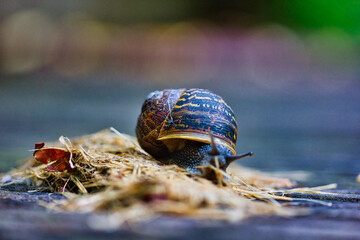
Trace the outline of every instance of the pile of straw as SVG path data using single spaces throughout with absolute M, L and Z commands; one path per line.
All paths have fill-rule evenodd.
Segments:
M 180 215 L 195 218 L 237 221 L 249 216 L 278 214 L 283 215 L 293 215 L 294 211 L 280 206 L 279 201 L 291 201 L 291 198 L 280 196 L 281 190 L 274 190 L 278 187 L 291 187 L 291 182 L 286 179 L 272 178 L 261 173 L 238 167 L 234 163 L 228 170 L 228 174 L 216 168 L 218 179 L 216 184 L 206 179 L 190 175 L 184 170 L 176 166 L 170 166 L 159 163 L 140 148 L 133 137 L 120 133 L 113 129 L 109 129 L 90 135 L 84 136 L 71 140 L 61 137 L 54 147 L 62 147 L 71 153 L 71 164 L 75 167 L 73 171 L 52 172 L 47 170 L 45 165 L 33 159 L 29 160 L 24 166 L 9 173 L 7 178 L 12 180 L 5 184 L 12 184 L 20 182 L 44 188 L 49 191 L 64 194 L 68 199 L 48 205 L 60 211 L 71 211 L 88 213 L 99 212 L 116 214 L 122 220 L 136 219 L 150 217 L 160 214 Z M 256 199 L 263 201 L 254 201 Z

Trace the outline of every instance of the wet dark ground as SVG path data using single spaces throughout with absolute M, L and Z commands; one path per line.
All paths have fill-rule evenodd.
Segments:
M 285 174 L 289 171 L 299 171 L 297 182 L 310 186 L 332 183 L 338 183 L 340 187 L 359 187 L 355 180 L 356 176 L 360 171 L 360 88 L 357 82 L 341 88 L 333 87 L 331 91 L 320 85 L 314 86 L 310 84 L 293 86 L 282 89 L 261 88 L 252 84 L 231 82 L 219 85 L 215 80 L 191 85 L 186 83 L 184 87 L 199 87 L 211 89 L 222 96 L 232 107 L 238 119 L 239 130 L 237 148 L 237 152 L 254 151 L 256 156 L 240 161 L 243 165 L 267 171 L 279 171 Z M 112 126 L 120 131 L 133 135 L 137 117 L 144 98 L 150 91 L 166 88 L 164 85 L 122 80 L 117 76 L 98 76 L 84 77 L 72 80 L 50 75 L 37 74 L 32 76 L 0 77 L 0 171 L 6 171 L 17 166 L 20 160 L 31 155 L 29 151 L 35 142 L 56 141 L 60 135 L 71 137 L 91 133 Z M 309 178 L 304 179 L 302 171 L 310 172 Z
M 239 223 L 230 223 L 192 220 L 168 216 L 164 216 L 115 229 L 95 229 L 90 227 L 89 222 L 101 219 L 97 214 L 75 214 L 50 212 L 38 205 L 38 201 L 49 201 L 63 196 L 39 192 L 27 192 L 28 187 L 14 186 L 0 188 L 0 216 L 7 216 L 0 218 L 0 239 L 112 239 L 116 238 L 139 239 L 295 239 L 357 239 L 360 235 L 360 203 L 359 186 L 354 179 L 360 171 L 360 85 L 354 82 L 344 88 L 336 88 L 315 87 L 310 84 L 287 87 L 280 89 L 263 88 L 247 83 L 220 83 L 210 81 L 191 85 L 187 84 L 172 87 L 199 87 L 211 89 L 222 96 L 232 107 L 238 119 L 239 130 L 237 152 L 254 151 L 256 156 L 240 161 L 243 165 L 285 176 L 290 171 L 300 185 L 311 186 L 333 183 L 337 183 L 339 188 L 333 191 L 338 195 L 291 195 L 298 200 L 291 204 L 311 208 L 310 214 L 293 218 L 273 217 L 254 217 Z M 61 134 L 70 137 L 91 133 L 112 126 L 122 132 L 134 135 L 134 129 L 141 105 L 146 95 L 153 90 L 166 88 L 164 85 L 147 84 L 143 82 L 119 81 L 116 76 L 95 76 L 70 80 L 54 76 L 38 74 L 33 76 L 0 78 L 0 172 L 4 172 L 18 166 L 23 158 L 32 156 L 28 150 L 33 148 L 35 142 L 56 141 Z M 304 197 L 322 201 L 303 201 Z

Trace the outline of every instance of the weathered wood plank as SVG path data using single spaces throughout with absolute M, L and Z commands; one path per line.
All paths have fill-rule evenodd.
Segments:
M 240 223 L 233 224 L 215 221 L 198 221 L 185 218 L 162 216 L 149 220 L 130 224 L 124 224 L 121 228 L 104 230 L 90 228 L 89 221 L 99 218 L 100 214 L 79 214 L 50 212 L 36 203 L 40 201 L 50 201 L 55 198 L 59 199 L 64 197 L 58 194 L 51 194 L 44 192 L 26 192 L 26 186 L 10 186 L 0 189 L 0 232 L 0 239 L 43 239 L 47 238 L 56 239 L 111 239 L 115 238 L 138 239 L 237 239 L 354 239 L 360 238 L 360 203 L 352 201 L 333 201 L 333 199 L 323 199 L 323 201 L 332 202 L 333 206 L 326 206 L 307 201 L 300 201 L 300 206 L 307 206 L 313 210 L 307 215 L 293 218 L 271 217 L 258 217 L 250 218 Z M 354 194 L 354 190 L 338 190 L 342 194 Z
M 360 202 L 360 196 L 359 194 L 345 193 L 341 193 L 337 192 L 336 194 L 326 194 L 306 193 L 294 193 L 286 194 L 284 195 L 293 198 L 312 199 L 321 200 L 332 201 L 351 202 Z

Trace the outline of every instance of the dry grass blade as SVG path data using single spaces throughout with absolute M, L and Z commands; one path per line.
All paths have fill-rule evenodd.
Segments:
M 71 140 L 63 137 L 59 138 L 60 143 L 54 144 L 54 147 L 65 147 L 72 155 L 71 161 L 74 171 L 52 172 L 46 171 L 46 165 L 42 165 L 32 159 L 23 167 L 9 173 L 13 183 L 25 180 L 33 185 L 45 187 L 52 192 L 63 193 L 68 199 L 59 203 L 46 206 L 55 208 L 60 211 L 107 212 L 117 216 L 117 222 L 121 223 L 125 219 L 144 218 L 159 214 L 185 215 L 196 218 L 218 219 L 232 221 L 237 221 L 249 216 L 274 214 L 293 215 L 294 211 L 281 207 L 278 201 L 291 201 L 289 197 L 279 196 L 279 190 L 275 187 L 292 185 L 289 180 L 269 177 L 257 172 L 233 166 L 228 174 L 212 166 L 208 166 L 215 172 L 219 184 L 215 184 L 205 179 L 189 175 L 185 170 L 175 166 L 166 166 L 156 161 L 141 149 L 133 137 L 123 134 L 112 128 Z M 305 191 L 317 191 L 323 189 L 308 189 Z M 260 199 L 264 201 L 254 201 L 250 199 Z

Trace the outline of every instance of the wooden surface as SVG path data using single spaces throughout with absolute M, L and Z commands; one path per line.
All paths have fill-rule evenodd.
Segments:
M 0 239 L 111 239 L 115 238 L 144 239 L 226 239 L 288 239 L 360 239 L 360 222 L 359 185 L 355 180 L 360 171 L 360 141 L 359 116 L 360 102 L 359 85 L 356 81 L 344 91 L 325 91 L 316 85 L 308 88 L 298 85 L 281 91 L 233 82 L 219 86 L 218 82 L 206 82 L 198 84 L 157 86 L 153 84 L 143 85 L 113 76 L 95 76 L 70 80 L 51 75 L 37 74 L 33 76 L 8 77 L 0 82 L 0 172 L 6 172 L 20 164 L 16 161 L 32 155 L 28 150 L 33 148 L 35 142 L 47 142 L 56 141 L 60 135 L 71 137 L 92 133 L 111 126 L 122 132 L 134 135 L 136 119 L 145 96 L 151 91 L 168 87 L 197 87 L 210 89 L 222 96 L 232 107 L 238 119 L 239 131 L 237 152 L 255 151 L 254 157 L 242 160 L 242 165 L 269 172 L 298 172 L 296 181 L 303 186 L 316 186 L 335 183 L 343 190 L 336 190 L 341 196 L 327 196 L 323 200 L 317 195 L 293 195 L 293 197 L 318 199 L 323 203 L 298 201 L 297 206 L 309 206 L 313 212 L 308 215 L 290 219 L 277 217 L 262 217 L 252 218 L 236 224 L 202 221 L 165 217 L 161 217 L 145 222 L 125 226 L 115 231 L 109 231 L 92 229 L 88 224 L 94 215 L 56 213 L 47 211 L 37 204 L 38 200 L 47 201 L 61 196 L 47 193 L 24 193 L 20 187 L 0 189 Z M 332 202 L 332 206 L 323 205 Z
M 58 213 L 49 211 L 38 205 L 39 201 L 50 201 L 63 198 L 62 195 L 37 192 L 22 186 L 12 186 L 0 189 L 0 239 L 106 239 L 122 238 L 131 239 L 235 239 L 360 239 L 360 189 L 348 189 L 336 190 L 337 196 L 331 195 L 321 197 L 315 194 L 306 195 L 296 194 L 290 195 L 300 199 L 291 204 L 297 207 L 309 207 L 312 211 L 306 215 L 293 218 L 273 217 L 255 217 L 247 219 L 239 223 L 230 223 L 211 221 L 198 221 L 182 218 L 166 216 L 160 216 L 153 219 L 129 224 L 125 223 L 121 228 L 101 230 L 92 228 L 90 222 L 98 216 L 101 220 L 101 215 L 89 214 Z M 304 201 L 304 198 L 321 199 L 321 203 Z

